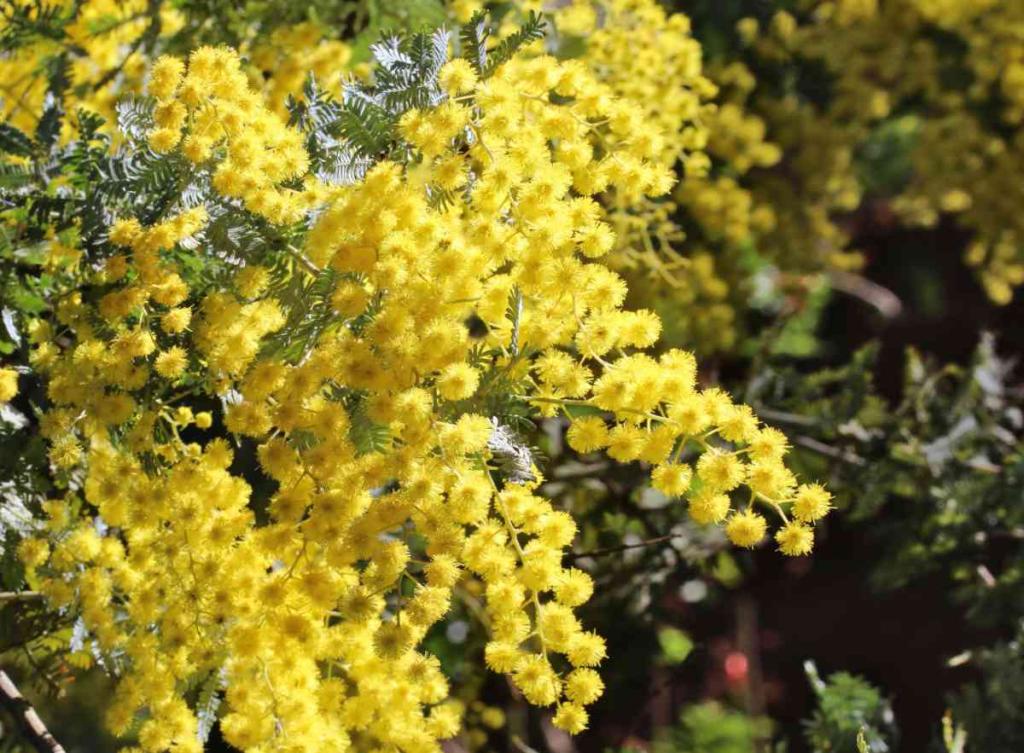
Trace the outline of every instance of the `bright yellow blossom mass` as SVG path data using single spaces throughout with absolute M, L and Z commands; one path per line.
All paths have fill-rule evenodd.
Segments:
M 305 134 L 279 116 L 283 89 L 254 90 L 234 49 L 201 47 L 184 59 L 160 56 L 149 73 L 153 124 L 144 137 L 151 151 L 211 187 L 208 199 L 172 201 L 156 217 L 147 210 L 112 218 L 107 237 L 119 253 L 86 274 L 88 295 L 72 290 L 55 306 L 62 337 L 40 332 L 31 357 L 52 405 L 42 420 L 54 467 L 81 476 L 81 490 L 48 503 L 49 535 L 24 542 L 20 553 L 52 605 L 77 608 L 101 658 L 123 669 L 106 719 L 117 734 L 136 733 L 141 751 L 199 751 L 203 713 L 187 688 L 206 683 L 224 689 L 220 729 L 227 743 L 247 752 L 379 750 L 430 753 L 459 731 L 463 706 L 449 698 L 449 680 L 422 643 L 470 578 L 480 583 L 488 639 L 482 660 L 536 705 L 552 707 L 555 725 L 573 734 L 587 728 L 589 707 L 601 694 L 605 642 L 574 614 L 595 590 L 589 575 L 563 561 L 577 533 L 574 517 L 542 496 L 543 469 L 505 421 L 506 414 L 566 418 L 571 447 L 652 466 L 652 485 L 668 497 L 685 498 L 696 522 L 722 524 L 733 543 L 750 548 L 769 535 L 766 513 L 782 522 L 775 539 L 784 555 L 806 555 L 830 499 L 822 487 L 800 485 L 784 464 L 786 440 L 720 389 L 700 387 L 692 353 L 657 347 L 663 324 L 652 310 L 624 308 L 628 285 L 618 271 L 638 219 L 673 190 L 672 164 L 685 153 L 700 163 L 700 93 L 685 93 L 663 122 L 652 120 L 620 82 L 595 77 L 592 61 L 519 54 L 492 69 L 469 66 L 463 57 L 439 61 L 436 96 L 404 110 L 390 136 L 398 146 L 376 155 L 357 180 L 338 184 L 313 171 Z M 228 210 L 247 213 L 278 253 L 272 267 L 249 262 L 247 245 L 206 278 L 192 275 L 187 260 L 213 253 L 209 240 Z M 648 7 L 639 13 L 678 34 L 672 62 L 687 76 L 699 75 L 699 50 L 677 16 L 667 20 Z M 253 479 L 235 470 L 239 451 L 254 452 L 270 499 L 259 505 Z M 0 401 L 14 397 L 13 377 L 0 371 Z M 189 407 L 195 393 L 209 398 L 203 410 Z

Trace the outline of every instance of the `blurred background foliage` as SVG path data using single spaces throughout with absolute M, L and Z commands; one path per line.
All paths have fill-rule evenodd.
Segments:
M 958 751 L 1018 753 L 1024 746 L 1024 379 L 1014 361 L 1024 349 L 1021 244 L 1021 85 L 1010 73 L 1024 65 L 1024 13 L 1018 3 L 908 0 L 696 0 L 666 4 L 690 17 L 709 73 L 719 87 L 709 175 L 682 180 L 670 224 L 687 238 L 688 260 L 668 287 L 656 267 L 627 270 L 634 297 L 662 313 L 669 342 L 701 352 L 706 381 L 718 381 L 790 437 L 799 471 L 828 482 L 840 508 L 812 559 L 784 563 L 765 552 L 731 552 L 718 532 L 693 525 L 683 509 L 644 484 L 643 469 L 613 465 L 568 450 L 555 420 L 545 429 L 546 493 L 572 508 L 581 526 L 574 559 L 595 576 L 597 595 L 581 616 L 609 639 L 608 693 L 593 709 L 594 728 L 573 742 L 560 735 L 495 677 L 474 677 L 482 647 L 467 629 L 477 596 L 469 582 L 454 612 L 428 643 L 449 673 L 481 699 L 469 705 L 469 728 L 452 750 L 644 751 L 674 753 Z M 74 622 L 7 595 L 28 588 L 12 546 L 34 524 L 31 510 L 54 485 L 32 417 L 40 389 L 25 377 L 21 396 L 0 414 L 0 661 L 71 753 L 115 750 L 100 721 L 109 682 L 101 666 L 72 678 L 72 664 L 83 662 Z M 67 86 L 85 88 L 121 75 L 129 92 L 142 81 L 131 55 L 224 42 L 247 50 L 256 76 L 345 62 L 356 73 L 382 30 L 440 25 L 448 11 L 437 1 L 146 0 L 132 19 L 141 25 L 128 49 Z M 19 92 L 36 97 L 92 50 L 67 43 L 79 3 L 2 3 L 1 46 L 6 64 L 37 44 L 50 45 L 36 67 L 43 87 Z M 46 308 L 50 279 L 31 245 L 0 243 L 0 355 L 26 348 L 19 321 Z M 316 36 L 320 56 L 310 62 L 288 59 L 289 33 Z M 28 751 L 9 720 L 1 717 L 0 751 Z M 25 113 L 8 107 L 7 120 L 18 124 Z M 508 3 L 494 3 L 493 14 L 511 13 Z M 87 19 L 98 34 L 110 20 Z

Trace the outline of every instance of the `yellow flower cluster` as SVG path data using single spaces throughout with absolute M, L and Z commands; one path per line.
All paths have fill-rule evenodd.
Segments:
M 691 35 L 690 20 L 681 13 L 669 14 L 653 0 L 573 0 L 554 9 L 552 15 L 559 32 L 585 39 L 586 47 L 581 58 L 591 70 L 621 98 L 632 103 L 643 114 L 644 131 L 661 142 L 656 150 L 660 161 L 671 167 L 679 160 L 687 161 L 687 155 L 693 154 L 696 163 L 688 168 L 695 173 L 706 169 L 706 158 L 702 152 L 709 136 L 701 118 L 708 110 L 706 102 L 715 92 L 715 86 L 702 74 L 701 45 Z M 524 8 L 531 9 L 531 3 L 523 3 Z
M 252 83 L 258 87 L 262 86 L 267 98 L 269 107 L 280 116 L 287 118 L 286 102 L 289 96 L 298 96 L 307 78 L 311 73 L 316 78 L 318 85 L 329 91 L 336 90 L 341 83 L 351 56 L 351 48 L 342 41 L 324 38 L 324 30 L 312 22 L 275 29 L 268 38 L 254 39 L 249 57 L 252 65 L 260 74 Z
M 220 729 L 230 745 L 254 753 L 363 749 L 431 753 L 460 728 L 460 711 L 437 660 L 420 648 L 427 631 L 446 615 L 466 570 L 483 581 L 488 640 L 484 659 L 535 704 L 554 707 L 554 724 L 574 734 L 588 726 L 587 707 L 600 696 L 604 640 L 583 626 L 573 612 L 594 590 L 587 573 L 562 564 L 577 529 L 572 516 L 537 494 L 542 479 L 501 421 L 501 405 L 516 404 L 537 415 L 570 414 L 569 442 L 582 453 L 604 448 L 614 460 L 650 462 L 656 488 L 688 499 L 695 520 L 723 524 L 736 545 L 755 546 L 768 529 L 755 504 L 777 511 L 784 523 L 774 536 L 782 553 L 803 556 L 813 546 L 812 524 L 829 510 L 829 496 L 820 486 L 799 486 L 784 465 L 785 439 L 719 390 L 697 390 L 695 359 L 679 349 L 651 357 L 662 323 L 651 311 L 623 309 L 628 286 L 603 260 L 618 242 L 598 194 L 643 201 L 673 188 L 663 138 L 646 125 L 644 112 L 593 75 L 584 63 L 540 55 L 510 60 L 482 81 L 466 60 L 450 60 L 440 74 L 448 95 L 438 106 L 408 111 L 399 121 L 403 161 L 381 161 L 354 185 L 326 188 L 309 175 L 301 134 L 283 124 L 266 98 L 249 88 L 236 52 L 202 47 L 187 62 L 166 56 L 154 63 L 148 89 L 157 99 L 150 145 L 211 174 L 214 189 L 272 226 L 310 229 L 279 251 L 293 274 L 331 283 L 329 321 L 296 357 L 269 346 L 268 339 L 313 302 L 276 295 L 270 268 L 244 263 L 229 279 L 189 286 L 180 253 L 209 224 L 209 207 L 178 208 L 148 226 L 129 216 L 112 223 L 109 241 L 125 250 L 88 274 L 92 295 L 69 294 L 56 306 L 60 337 L 44 326 L 33 331 L 33 366 L 46 378 L 52 407 L 42 420 L 55 467 L 82 472 L 86 517 L 75 494 L 47 504 L 51 543 L 30 539 L 20 550 L 52 603 L 78 608 L 102 655 L 126 667 L 107 719 L 118 733 L 136 730 L 141 751 L 199 751 L 199 716 L 187 688 L 209 683 L 226 687 Z M 266 496 L 232 470 L 233 444 L 204 434 L 215 427 L 257 456 Z M 219 397 L 224 410 L 193 412 L 194 396 Z M 750 494 L 733 506 L 742 484 Z
M 760 503 L 776 511 L 785 524 L 774 536 L 781 552 L 790 556 L 809 553 L 814 537 L 809 525 L 828 513 L 830 496 L 818 485 L 797 485 L 793 474 L 782 464 L 787 448 L 785 436 L 773 428 L 761 427 L 748 406 L 734 404 L 727 394 L 716 388 L 698 390 L 696 386 L 696 363 L 690 353 L 671 349 L 656 360 L 644 354 L 623 357 L 611 364 L 593 384 L 590 400 L 581 402 L 610 412 L 615 419 L 610 426 L 603 417 L 589 416 L 572 420 L 567 442 L 580 453 L 604 449 L 610 457 L 621 462 L 640 460 L 653 465 L 652 486 L 670 497 L 687 496 L 691 518 L 702 524 L 726 522 L 726 533 L 735 545 L 751 547 L 761 542 L 767 531 L 767 520 L 754 508 Z M 560 393 L 565 388 L 560 381 L 542 381 L 541 393 Z M 742 485 L 747 490 L 740 506 L 734 509 L 733 499 Z M 685 461 L 686 454 L 701 453 L 695 465 Z M 540 397 L 535 400 L 563 403 L 574 401 Z M 789 520 L 783 507 L 791 509 L 793 520 Z
M 709 101 L 717 89 L 703 74 L 700 44 L 691 36 L 689 19 L 683 14 L 667 14 L 660 5 L 650 0 L 614 0 L 610 2 L 575 1 L 557 9 L 553 14 L 559 30 L 585 39 L 585 49 L 580 59 L 620 97 L 633 103 L 644 115 L 645 124 L 655 125 L 663 140 L 659 155 L 665 167 L 676 168 L 685 176 L 672 200 L 636 201 L 634 197 L 610 195 L 605 200 L 619 240 L 609 264 L 624 274 L 636 299 L 658 308 L 673 325 L 665 335 L 669 342 L 697 347 L 706 352 L 733 345 L 735 314 L 726 300 L 728 285 L 716 273 L 713 257 L 695 246 L 684 252 L 685 235 L 674 219 L 681 207 L 691 214 L 706 235 L 714 238 L 721 212 L 741 213 L 743 209 L 716 188 L 717 179 L 710 176 L 707 149 L 710 122 L 718 115 Z
M 807 268 L 825 262 L 846 266 L 857 259 L 841 252 L 847 241 L 832 217 L 858 206 L 862 187 L 852 157 L 885 124 L 903 112 L 913 113 L 897 125 L 911 142 L 911 178 L 892 205 L 908 222 L 932 226 L 946 213 L 974 234 L 966 256 L 992 300 L 1005 305 L 1024 281 L 1024 229 L 1017 207 L 1024 198 L 1016 176 L 1024 158 L 1024 6 L 1018 3 L 965 0 L 834 0 L 801 4 L 799 18 L 781 11 L 763 31 L 752 18 L 742 20 L 739 31 L 766 65 L 803 60 L 822 62 L 832 79 L 828 101 L 821 108 L 790 98 L 761 97 L 756 106 L 787 155 L 786 181 L 758 181 L 754 194 L 771 205 L 778 218 L 779 236 L 772 245 L 789 250 L 788 267 L 802 257 Z M 968 81 L 950 84 L 949 70 L 960 69 Z M 812 237 L 817 249 L 805 242 Z
M 711 68 L 730 101 L 739 103 L 771 138 L 774 161 L 763 165 L 768 167 L 782 160 L 781 169 L 754 172 L 747 180 L 760 221 L 755 225 L 758 251 L 785 272 L 820 271 L 831 267 L 855 268 L 862 262 L 858 254 L 847 251 L 849 238 L 834 218 L 859 206 L 862 191 L 854 165 L 854 146 L 863 136 L 863 103 L 873 101 L 871 93 L 857 92 L 857 117 L 837 114 L 835 118 L 825 117 L 812 105 L 790 92 L 764 92 L 748 64 L 728 59 Z M 805 52 L 811 45 L 795 18 L 786 11 L 780 11 L 763 31 L 753 17 L 740 20 L 737 31 L 742 42 L 754 57 L 751 65 L 790 65 L 798 51 Z M 835 12 L 822 3 L 817 17 L 848 21 L 859 13 L 851 2 Z M 822 52 L 842 61 L 844 53 L 823 44 Z M 859 59 L 847 63 L 853 67 L 865 61 Z
M 747 273 L 721 259 L 772 226 L 775 218 L 767 207 L 755 203 L 743 180 L 750 168 L 770 166 L 778 159 L 778 148 L 765 141 L 764 123 L 744 111 L 742 101 L 714 102 L 718 87 L 702 71 L 700 44 L 692 37 L 689 18 L 682 14 L 669 14 L 654 0 L 577 0 L 555 5 L 524 1 L 515 3 L 520 12 L 548 10 L 559 33 L 579 40 L 583 52 L 573 51 L 597 79 L 644 115 L 644 130 L 661 142 L 660 159 L 667 168 L 678 168 L 681 179 L 674 196 L 655 201 L 607 191 L 601 198 L 618 240 L 607 263 L 626 277 L 636 300 L 657 308 L 672 325 L 666 332 L 666 342 L 709 352 L 733 347 L 737 336 L 735 304 Z M 688 238 L 679 225 L 680 213 L 695 225 Z
M 226 197 L 240 199 L 250 211 L 278 224 L 287 224 L 299 220 L 317 198 L 316 186 L 310 185 L 306 191 L 281 185 L 306 175 L 308 160 L 300 133 L 286 127 L 282 119 L 269 109 L 260 94 L 250 89 L 236 55 L 228 50 L 205 47 L 192 53 L 186 73 L 184 63 L 176 57 L 163 56 L 154 63 L 148 91 L 158 99 L 153 117 L 158 127 L 149 135 L 149 144 L 156 153 L 167 153 L 180 145 L 182 154 L 193 164 L 201 165 L 214 160 L 217 164 L 212 179 L 215 188 Z
M 18 372 L 12 368 L 0 368 L 0 404 L 9 402 L 18 394 Z
M 64 108 L 71 113 L 80 106 L 99 113 L 109 120 L 113 118 L 116 99 L 124 94 L 141 91 L 146 69 L 146 56 L 138 43 L 150 30 L 153 19 L 148 14 L 149 0 L 64 0 L 39 6 L 62 16 L 73 13 L 73 19 L 64 29 L 64 38 L 33 37 L 29 44 L 17 48 L 0 59 L 0 118 L 25 131 L 33 132 L 48 88 L 47 61 L 63 53 L 69 56 L 69 86 L 65 94 Z M 161 5 L 155 14 L 158 36 L 168 37 L 181 27 L 183 20 L 176 8 Z M 38 14 L 37 8 L 29 11 L 30 15 Z M 10 5 L 30 6 L 29 2 Z
M 933 225 L 939 212 L 952 213 L 960 224 L 974 232 L 974 239 L 966 253 L 966 262 L 978 270 L 979 278 L 991 299 L 1000 304 L 1010 303 L 1015 289 L 1024 284 L 1024 220 L 1017 208 L 1024 197 L 1018 176 L 1024 161 L 1024 7 L 1017 3 L 917 0 L 912 4 L 923 19 L 958 37 L 966 48 L 964 63 L 974 77 L 965 93 L 940 89 L 931 94 L 939 114 L 922 122 L 919 145 L 914 154 L 914 178 L 898 207 L 912 217 Z M 987 118 L 978 114 L 994 99 L 1000 104 L 997 116 Z
M 60 40 L 41 36 L 5 55 L 0 62 L 0 94 L 0 116 L 25 132 L 32 132 L 47 90 L 47 62 L 60 53 L 69 54 L 69 86 L 65 94 L 65 110 L 73 112 L 80 107 L 99 113 L 111 124 L 115 121 L 115 103 L 127 94 L 141 94 L 152 54 L 182 29 L 186 19 L 172 3 L 147 0 L 65 0 L 46 4 L 47 9 L 73 15 Z M 312 73 L 323 88 L 336 88 L 346 74 L 352 49 L 342 41 L 325 37 L 325 30 L 313 21 L 264 31 L 254 26 L 242 46 L 244 65 L 250 84 L 266 93 L 269 109 L 287 120 L 286 101 L 289 96 L 299 96 L 307 76 Z

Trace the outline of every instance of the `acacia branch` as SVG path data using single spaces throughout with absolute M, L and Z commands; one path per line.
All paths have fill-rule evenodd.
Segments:
M 66 753 L 65 750 L 49 732 L 32 706 L 20 693 L 17 687 L 4 671 L 0 669 L 0 703 L 10 714 L 15 720 L 25 737 L 39 753 Z

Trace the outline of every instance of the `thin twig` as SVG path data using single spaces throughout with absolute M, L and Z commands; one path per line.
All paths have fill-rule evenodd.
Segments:
M 16 686 L 10 678 L 4 671 L 0 670 L 0 703 L 16 721 L 25 737 L 39 753 L 66 753 L 64 749 L 49 732 L 32 706 L 20 693 Z
M 818 423 L 817 419 L 809 416 L 805 416 L 777 410 L 761 406 L 756 407 L 756 413 L 763 419 L 780 423 L 804 426 L 813 426 Z
M 840 449 L 827 444 L 808 436 L 799 436 L 794 439 L 795 444 L 827 456 L 858 466 L 862 466 L 866 465 L 865 459 L 851 451 Z
M 20 592 L 0 592 L 0 605 L 10 602 L 19 601 L 33 601 L 43 599 L 43 594 L 35 591 L 22 591 Z
M 830 284 L 835 289 L 848 294 L 861 300 L 874 308 L 886 319 L 893 319 L 901 313 L 903 306 L 901 300 L 890 290 L 862 276 L 850 272 L 839 270 L 831 270 L 828 275 Z
M 528 745 L 517 735 L 511 735 L 511 743 L 522 753 L 538 753 L 537 751 Z
M 684 535 L 682 534 L 669 534 L 645 541 L 583 552 L 570 552 L 565 556 L 570 562 L 580 558 L 600 556 L 653 545 L 666 542 Z
M 998 585 L 998 581 L 989 568 L 983 564 L 977 566 L 976 571 L 986 588 L 992 589 Z
M 321 274 L 323 270 L 306 257 L 300 250 L 289 244 L 286 248 L 287 252 L 309 272 L 315 276 Z

